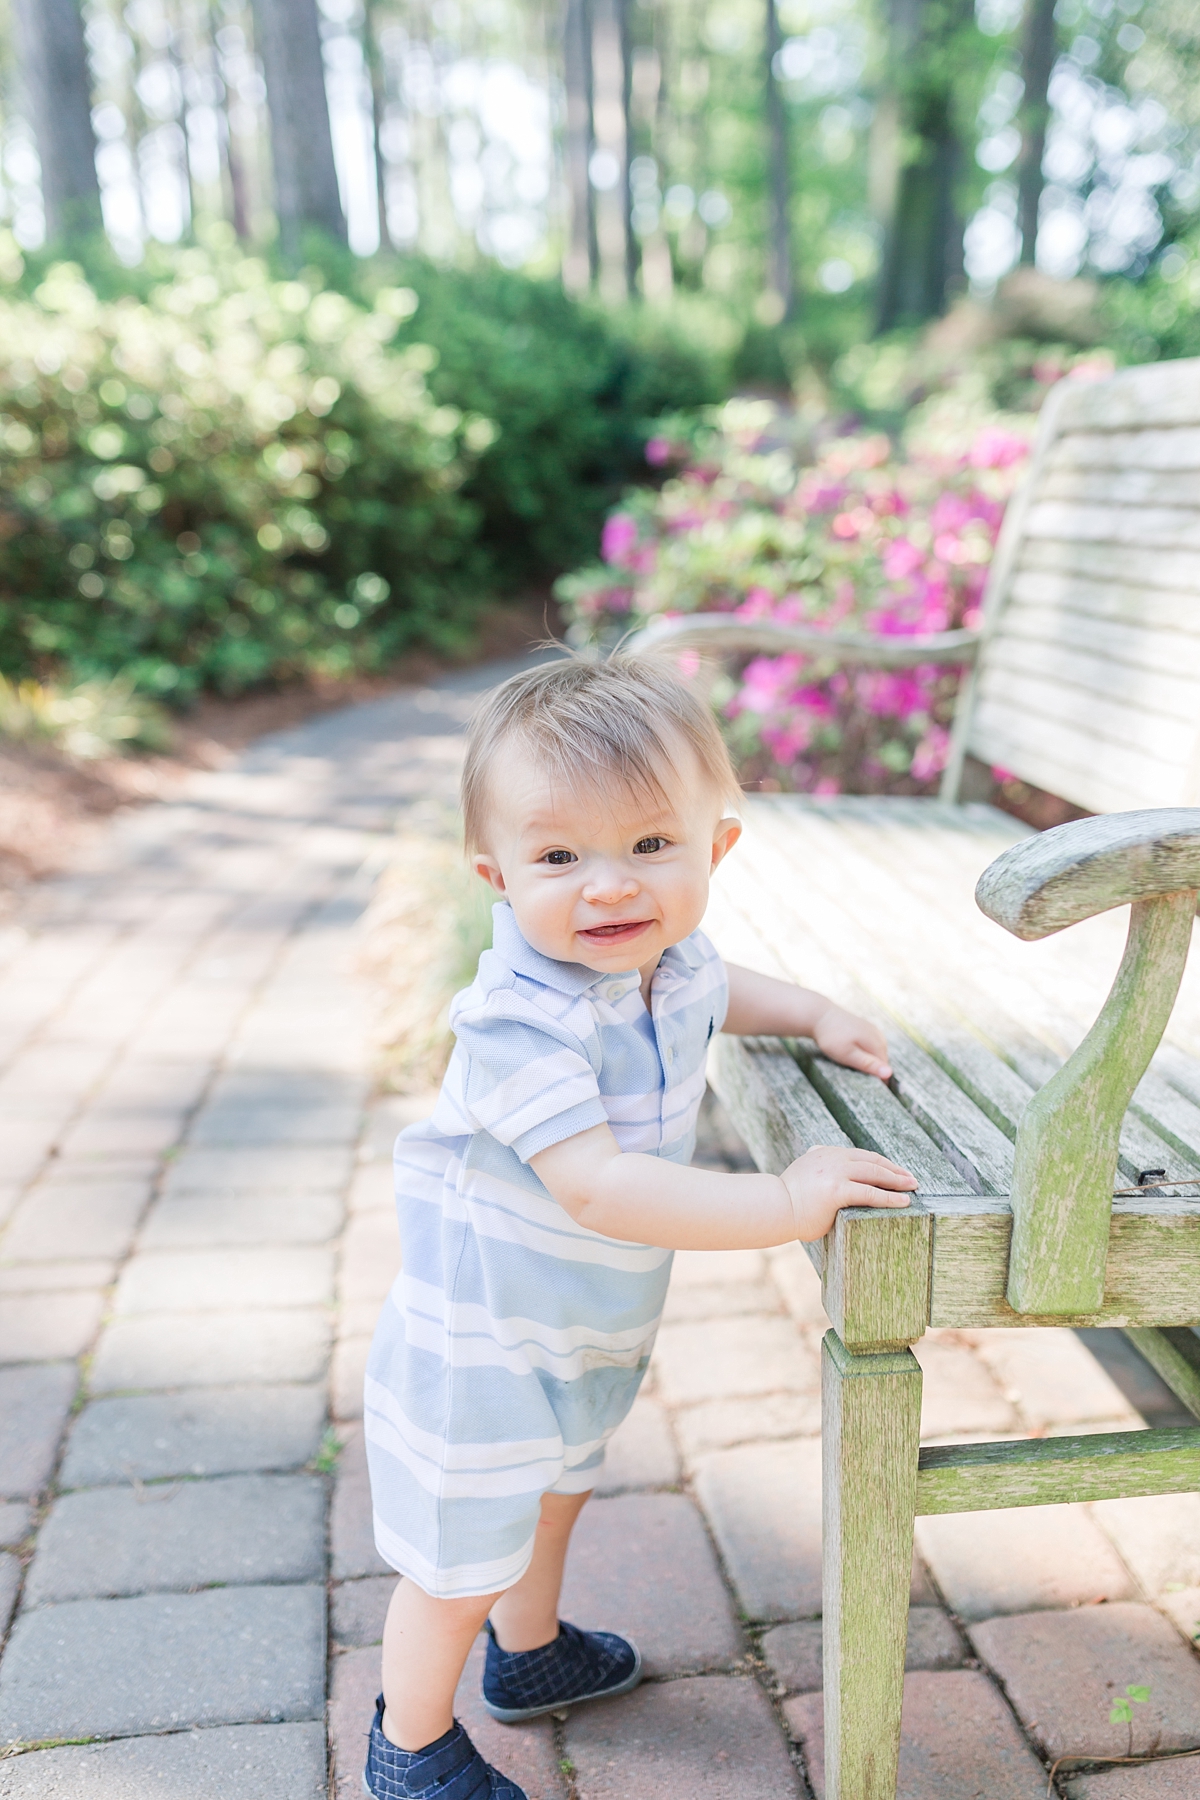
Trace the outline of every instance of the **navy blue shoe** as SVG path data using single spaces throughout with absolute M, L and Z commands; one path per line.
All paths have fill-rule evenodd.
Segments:
M 530 1652 L 506 1653 L 498 1644 L 489 1621 L 482 1699 L 488 1713 L 504 1723 L 515 1723 L 581 1702 L 623 1694 L 638 1686 L 643 1662 L 635 1644 L 613 1633 L 587 1632 L 561 1621 L 557 1639 Z
M 383 1734 L 384 1697 L 379 1695 L 371 1729 L 367 1760 L 363 1778 L 364 1791 L 375 1800 L 528 1800 L 525 1792 L 484 1762 L 463 1727 L 456 1721 L 449 1732 L 419 1752 L 408 1752 L 391 1743 Z

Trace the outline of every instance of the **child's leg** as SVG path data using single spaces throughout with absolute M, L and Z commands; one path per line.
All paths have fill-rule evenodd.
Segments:
M 432 1598 L 410 1580 L 402 1579 L 393 1593 L 383 1630 L 382 1681 L 386 1706 L 383 1722 L 384 1736 L 404 1750 L 417 1751 L 436 1741 L 453 1726 L 453 1698 L 469 1651 L 498 1595 L 451 1599 Z
M 501 1648 L 514 1651 L 530 1650 L 553 1641 L 558 1633 L 557 1605 L 571 1529 L 588 1496 L 544 1494 L 531 1564 L 518 1583 L 499 1594 L 450 1600 L 432 1598 L 410 1580 L 401 1580 L 392 1597 L 384 1627 L 383 1646 L 384 1734 L 391 1742 L 408 1751 L 422 1750 L 452 1728 L 454 1694 L 473 1641 L 490 1612 Z
M 504 1651 L 526 1652 L 552 1642 L 559 1634 L 558 1603 L 570 1533 L 590 1493 L 571 1495 L 548 1493 L 543 1496 L 533 1558 L 522 1578 L 492 1601 L 490 1614 L 497 1641 Z

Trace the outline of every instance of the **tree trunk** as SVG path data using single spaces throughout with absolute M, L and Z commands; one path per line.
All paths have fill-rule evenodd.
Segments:
M 1022 47 L 1022 72 L 1025 88 L 1020 119 L 1022 142 L 1018 165 L 1018 223 L 1022 240 L 1020 262 L 1029 266 L 1034 265 L 1040 201 L 1044 185 L 1042 169 L 1049 112 L 1048 89 L 1057 51 L 1057 37 L 1054 13 L 1056 0 L 1027 0 Z
M 631 0 L 616 0 L 621 62 L 621 99 L 623 119 L 621 194 L 623 214 L 625 283 L 627 298 L 638 299 L 637 280 L 640 260 L 639 245 L 633 229 L 632 218 L 633 203 L 631 169 L 634 151 L 634 132 L 632 110 L 633 55 L 630 10 Z
M 393 248 L 387 218 L 387 170 L 382 145 L 382 135 L 386 112 L 386 74 L 383 57 L 375 27 L 376 0 L 365 0 L 363 26 L 364 53 L 370 81 L 372 112 L 372 136 L 380 248 L 387 251 Z
M 893 197 L 885 223 L 885 247 L 881 275 L 877 329 L 882 332 L 903 325 L 918 324 L 944 313 L 952 284 L 962 274 L 962 220 L 957 209 L 955 192 L 961 160 L 955 105 L 954 40 L 968 22 L 967 0 L 893 0 L 890 22 L 889 60 L 893 72 L 892 153 L 904 157 L 892 184 Z
M 283 253 L 291 259 L 301 252 L 305 230 L 316 228 L 343 244 L 348 239 L 334 161 L 316 0 L 254 0 L 257 46 L 262 60 L 270 121 L 276 207 Z
M 782 306 L 782 317 L 791 317 L 795 311 L 796 300 L 792 259 L 789 208 L 790 185 L 787 124 L 782 94 L 774 65 L 782 40 L 776 0 L 766 0 L 766 108 L 768 132 L 769 196 L 770 226 L 768 261 L 768 286 Z
M 96 142 L 91 119 L 90 78 L 79 0 L 14 0 L 14 21 L 18 57 L 39 155 L 47 241 L 53 242 L 102 230 L 100 192 L 95 163 Z
M 595 286 L 599 275 L 599 253 L 594 192 L 588 169 L 595 146 L 593 61 L 592 56 L 592 10 L 590 0 L 565 0 L 563 57 L 567 105 L 565 159 L 570 205 L 569 245 L 564 267 L 565 284 L 574 290 Z

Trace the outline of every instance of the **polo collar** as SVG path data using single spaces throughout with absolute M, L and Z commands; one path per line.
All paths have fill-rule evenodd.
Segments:
M 581 964 L 564 962 L 546 957 L 529 945 L 518 928 L 511 905 L 505 900 L 493 904 L 493 950 L 513 972 L 527 977 L 546 987 L 572 997 L 577 997 L 602 984 L 638 978 L 637 970 L 608 973 L 594 971 Z M 694 959 L 688 952 L 689 939 L 682 944 L 669 947 L 664 953 L 652 982 L 652 990 L 666 993 L 688 979 L 694 971 Z

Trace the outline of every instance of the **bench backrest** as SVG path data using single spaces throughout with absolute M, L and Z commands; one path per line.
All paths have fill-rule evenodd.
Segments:
M 985 611 L 985 638 L 964 727 L 967 752 L 1091 812 L 1200 804 L 1200 358 L 1127 369 L 1099 383 L 1063 382 L 1046 403 L 1028 478 L 1010 508 L 993 565 Z

